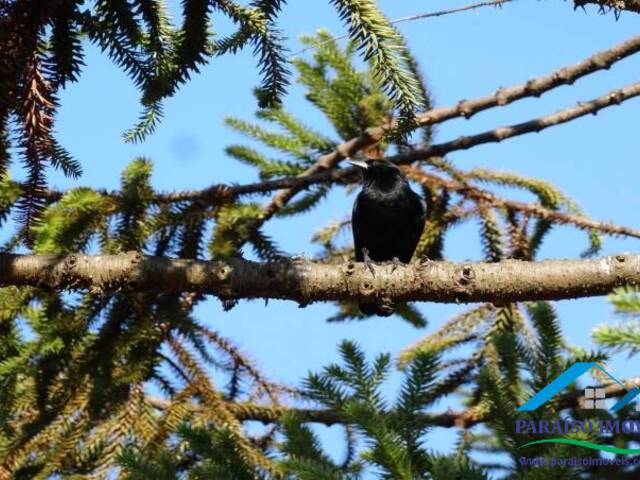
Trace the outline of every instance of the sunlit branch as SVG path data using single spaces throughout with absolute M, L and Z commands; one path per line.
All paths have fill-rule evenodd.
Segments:
M 122 255 L 38 255 L 0 254 L 0 286 L 31 286 L 59 290 L 124 291 L 196 292 L 231 299 L 271 298 L 295 301 L 303 306 L 313 302 L 347 300 L 368 301 L 428 301 L 445 303 L 474 302 L 498 303 L 534 300 L 554 300 L 595 296 L 609 294 L 615 287 L 640 284 L 640 255 L 623 254 L 587 260 L 548 260 L 536 262 L 509 260 L 494 263 L 429 261 L 425 259 L 408 265 L 378 264 L 374 276 L 364 264 L 347 261 L 341 264 L 323 264 L 302 259 L 286 259 L 278 262 L 260 263 L 234 257 L 226 261 L 208 261 L 146 257 L 136 252 Z

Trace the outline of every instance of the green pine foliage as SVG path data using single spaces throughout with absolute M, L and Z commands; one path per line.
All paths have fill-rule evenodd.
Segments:
M 400 130 L 413 126 L 413 112 L 417 109 L 428 105 L 420 105 L 425 99 L 416 77 L 411 58 L 403 39 L 378 8 L 375 2 L 368 0 L 332 0 L 331 3 L 335 5 L 341 18 L 348 27 L 350 37 L 363 53 L 366 60 L 371 62 L 373 73 L 383 86 L 384 92 L 397 108 L 400 114 Z
M 554 186 L 545 181 L 539 179 L 521 176 L 514 173 L 490 171 L 483 169 L 474 169 L 463 175 L 467 179 L 472 179 L 482 183 L 522 189 L 530 192 L 536 197 L 541 205 L 555 211 L 562 211 L 579 216 L 585 216 L 584 212 L 576 202 L 568 197 Z M 532 233 L 528 242 L 527 249 L 530 256 L 534 256 L 541 245 L 543 237 L 553 225 L 547 220 L 541 217 L 532 228 Z M 583 258 L 595 255 L 602 249 L 602 237 L 597 231 L 587 230 L 589 245 L 582 254 Z
M 244 6 L 234 0 L 183 0 L 178 21 L 171 19 L 165 0 L 127 0 L 82 2 L 75 0 L 63 0 L 50 7 L 42 15 L 30 13 L 28 2 L 4 2 L 0 7 L 0 51 L 0 76 L 3 80 L 0 99 L 0 173 L 8 167 L 10 142 L 4 131 L 10 121 L 23 138 L 17 144 L 25 149 L 23 160 L 30 173 L 30 188 L 24 191 L 26 200 L 20 206 L 22 223 L 27 227 L 38 219 L 43 207 L 38 199 L 46 185 L 43 171 L 47 162 L 56 167 L 62 162 L 60 147 L 55 147 L 51 129 L 58 90 L 78 80 L 84 65 L 84 41 L 88 40 L 96 45 L 120 68 L 125 72 L 140 91 L 141 113 L 138 122 L 124 133 L 125 142 L 139 142 L 155 130 L 163 115 L 162 101 L 171 96 L 213 58 L 251 46 L 261 78 L 256 94 L 260 108 L 277 108 L 286 92 L 291 76 L 288 51 L 278 27 L 278 17 L 285 2 L 278 0 L 255 0 Z M 402 116 L 401 126 L 411 126 L 415 112 L 426 104 L 418 76 L 403 40 L 374 2 L 358 0 L 330 1 L 348 26 L 352 38 L 366 60 L 370 60 L 376 76 Z M 212 25 L 217 25 L 217 16 L 227 17 L 238 29 L 227 38 L 217 39 Z M 79 170 L 63 168 L 66 174 L 76 175 Z M 29 120 L 38 111 L 39 122 Z M 75 161 L 68 159 L 67 164 L 80 167 Z M 3 94 L 14 90 L 14 95 Z
M 640 295 L 636 287 L 628 286 L 628 287 L 617 289 L 609 297 L 614 309 L 615 313 L 624 320 L 615 324 L 602 324 L 592 330 L 592 336 L 595 342 L 612 351 L 626 352 L 631 356 L 636 355 L 640 350 Z
M 532 338 L 524 339 L 515 326 L 500 331 L 494 330 L 489 340 L 494 355 L 488 356 L 479 370 L 476 389 L 472 396 L 474 408 L 485 413 L 490 419 L 487 423 L 494 433 L 493 437 L 472 435 L 465 443 L 466 452 L 479 451 L 507 453 L 511 457 L 509 462 L 499 469 L 513 472 L 513 478 L 537 479 L 546 476 L 574 478 L 580 474 L 590 475 L 588 467 L 579 466 L 541 466 L 532 468 L 518 462 L 524 453 L 519 447 L 528 442 L 558 436 L 553 434 L 539 435 L 516 433 L 516 420 L 537 421 L 544 419 L 552 421 L 567 417 L 578 420 L 592 419 L 595 411 L 583 410 L 576 405 L 568 409 L 559 404 L 557 396 L 532 412 L 516 412 L 516 408 L 556 377 L 566 368 L 577 361 L 606 362 L 606 356 L 600 352 L 577 352 L 564 346 L 558 320 L 551 306 L 543 301 L 527 305 L 527 314 L 532 330 Z M 562 444 L 544 444 L 527 447 L 526 457 L 560 457 L 593 455 Z M 596 429 L 593 434 L 583 432 L 563 434 L 562 437 L 599 442 Z
M 326 367 L 321 373 L 309 375 L 305 382 L 303 395 L 336 413 L 349 427 L 348 442 L 352 443 L 345 461 L 337 463 L 325 452 L 317 436 L 304 420 L 293 415 L 284 418 L 279 429 L 283 439 L 273 445 L 273 454 L 284 478 L 349 480 L 362 478 L 368 472 L 374 472 L 382 478 L 406 479 L 429 478 L 436 480 L 455 479 L 488 479 L 487 475 L 463 453 L 450 456 L 436 455 L 431 452 L 423 437 L 433 426 L 423 414 L 423 409 L 436 402 L 440 397 L 431 393 L 440 366 L 437 355 L 425 353 L 415 358 L 410 364 L 395 402 L 390 405 L 384 400 L 381 389 L 390 369 L 390 355 L 381 355 L 369 363 L 358 344 L 346 341 L 339 346 L 343 365 L 333 364 Z M 271 478 L 254 464 L 248 464 L 238 453 L 238 447 L 233 438 L 225 430 L 214 427 L 199 428 L 189 423 L 185 423 L 176 429 L 178 438 L 174 448 L 160 452 L 157 458 L 152 458 L 139 449 L 131 448 L 121 452 L 120 462 L 126 473 L 125 478 L 137 479 L 152 473 L 159 478 L 167 478 L 171 475 L 179 476 L 181 472 L 188 472 L 190 478 L 248 478 Z

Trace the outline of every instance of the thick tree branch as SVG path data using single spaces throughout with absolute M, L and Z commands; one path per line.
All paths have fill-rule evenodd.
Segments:
M 61 256 L 0 254 L 0 285 L 31 286 L 60 290 L 67 289 L 130 290 L 176 292 L 187 291 L 214 295 L 224 298 L 270 298 L 292 300 L 304 305 L 318 301 L 333 301 L 349 299 L 364 301 L 381 298 L 398 301 L 469 302 L 487 302 L 496 303 L 533 300 L 553 300 L 603 295 L 620 286 L 640 284 L 640 255 L 623 254 L 587 260 L 548 260 L 537 262 L 506 260 L 496 263 L 472 262 L 456 263 L 424 260 L 408 265 L 379 264 L 375 276 L 361 263 L 321 264 L 302 259 L 285 260 L 271 263 L 258 263 L 235 257 L 226 261 L 205 261 L 148 257 L 133 252 L 124 255 L 104 256 L 71 255 Z
M 226 402 L 225 407 L 241 421 L 258 421 L 264 423 L 279 423 L 283 417 L 293 414 L 309 423 L 320 423 L 329 426 L 346 422 L 333 410 L 297 408 L 275 405 L 264 406 L 253 403 L 231 402 Z M 448 428 L 453 427 L 468 428 L 484 421 L 483 413 L 473 408 L 463 411 L 449 411 L 432 414 L 424 414 L 420 419 L 426 424 Z M 559 409 L 578 407 L 583 396 L 583 392 L 579 389 L 561 395 L 557 400 Z M 607 398 L 615 398 L 626 394 L 628 390 L 616 383 L 611 383 L 605 386 L 605 394 Z M 155 397 L 146 397 L 146 401 L 152 406 L 160 410 L 167 410 L 171 405 L 171 401 Z M 629 389 L 640 385 L 640 377 L 634 377 L 623 382 Z M 203 407 L 194 405 L 194 409 Z

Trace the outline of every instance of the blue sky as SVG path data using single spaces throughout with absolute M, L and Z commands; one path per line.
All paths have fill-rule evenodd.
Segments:
M 51 184 L 62 188 L 79 185 L 117 189 L 121 170 L 136 156 L 150 157 L 154 163 L 153 185 L 160 190 L 194 189 L 220 182 L 248 182 L 256 179 L 253 171 L 224 156 L 224 146 L 245 141 L 223 125 L 223 117 L 230 115 L 250 120 L 257 107 L 251 92 L 260 79 L 250 51 L 215 60 L 165 104 L 165 119 L 154 134 L 141 144 L 123 144 L 121 134 L 135 122 L 139 113 L 138 94 L 129 79 L 93 47 L 88 47 L 85 70 L 78 83 L 69 85 L 60 97 L 62 106 L 57 119 L 58 138 L 84 166 L 83 178 L 73 182 L 52 171 Z M 607 48 L 640 32 L 640 17 L 625 13 L 617 22 L 612 14 L 600 15 L 595 7 L 574 11 L 570 1 L 522 1 L 495 8 L 399 24 L 422 68 L 437 105 L 442 106 L 492 92 L 501 86 L 509 86 L 580 60 L 598 50 Z M 637 114 L 640 98 L 563 126 L 466 151 L 453 153 L 447 158 L 464 168 L 480 166 L 535 176 L 551 181 L 572 197 L 594 218 L 638 227 L 640 200 L 636 194 L 640 170 Z M 325 303 L 301 309 L 289 302 L 243 301 L 229 313 L 222 312 L 218 300 L 212 299 L 198 307 L 199 318 L 234 341 L 277 381 L 296 382 L 305 374 L 335 360 L 336 346 L 342 338 L 356 339 L 368 353 L 397 352 L 439 325 L 464 306 L 425 304 L 419 306 L 429 319 L 427 330 L 417 330 L 394 317 L 339 324 L 325 323 L 335 308 Z M 454 120 L 437 127 L 437 142 L 550 113 L 638 80 L 640 58 L 631 57 L 607 70 L 578 81 L 573 87 L 561 87 L 540 98 L 527 99 L 510 106 L 482 113 L 470 120 Z M 270 222 L 267 230 L 288 253 L 312 255 L 317 249 L 309 241 L 316 227 L 349 214 L 353 197 L 337 191 L 309 215 Z M 299 36 L 322 27 L 341 35 L 345 30 L 327 0 L 290 0 L 279 20 L 293 52 L 300 50 Z M 591 347 L 590 331 L 593 326 L 612 319 L 612 310 L 605 298 L 556 302 L 568 342 L 587 348 Z M 586 246 L 586 237 L 565 227 L 551 233 L 541 253 L 542 258 L 576 258 Z M 447 256 L 457 260 L 481 258 L 476 224 L 453 230 L 446 241 Z M 466 2 L 402 0 L 378 2 L 391 18 L 460 6 Z M 321 116 L 303 101 L 301 88 L 293 84 L 284 104 L 304 121 L 334 136 Z M 640 374 L 640 361 L 620 358 L 610 364 L 609 369 L 618 379 Z M 453 446 L 454 431 L 437 430 L 429 437 L 434 449 L 446 452 Z M 636 241 L 606 238 L 604 253 L 637 250 Z M 326 436 L 334 453 L 340 453 L 338 433 L 333 428 Z M 228 32 L 229 24 L 222 20 L 217 28 Z

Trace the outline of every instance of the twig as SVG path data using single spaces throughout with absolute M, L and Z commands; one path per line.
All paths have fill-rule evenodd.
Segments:
M 425 149 L 417 149 L 386 158 L 400 164 L 405 164 L 435 156 L 440 156 L 453 151 L 468 149 L 486 143 L 499 142 L 506 139 L 533 132 L 539 132 L 547 128 L 565 123 L 589 114 L 597 114 L 600 110 L 614 105 L 618 105 L 625 101 L 640 95 L 640 81 L 625 87 L 614 90 L 598 98 L 585 102 L 579 102 L 576 106 L 562 110 L 552 114 L 517 124 L 501 127 L 470 136 L 463 136 L 451 141 L 433 145 Z
M 602 222 L 578 215 L 565 213 L 553 210 L 536 203 L 528 203 L 500 198 L 489 191 L 458 182 L 447 180 L 412 167 L 406 166 L 404 171 L 415 181 L 445 188 L 449 191 L 461 194 L 466 197 L 496 207 L 504 207 L 533 215 L 539 218 L 548 219 L 558 224 L 570 224 L 582 229 L 594 230 L 609 235 L 620 235 L 629 237 L 640 238 L 640 231 L 632 228 L 619 225 L 609 222 Z M 169 193 L 159 193 L 154 197 L 158 203 L 185 201 L 194 201 L 213 202 L 217 204 L 231 201 L 239 196 L 248 194 L 263 193 L 283 188 L 292 188 L 300 190 L 317 183 L 348 183 L 357 180 L 359 173 L 356 168 L 336 169 L 303 177 L 290 177 L 236 186 L 220 184 L 203 190 L 198 190 Z M 55 201 L 62 197 L 62 192 L 49 190 L 50 194 L 49 201 Z M 100 194 L 116 197 L 119 193 L 99 190 Z
M 402 17 L 390 21 L 391 24 L 396 24 L 411 21 L 434 17 L 438 17 L 448 15 L 489 6 L 497 7 L 515 0 L 495 0 L 493 1 L 476 3 L 457 8 L 437 11 L 433 12 Z M 345 39 L 349 37 L 349 34 L 346 34 L 338 36 L 333 36 L 331 39 L 324 41 L 312 46 L 306 47 L 287 56 L 291 58 L 317 48 L 331 42 Z

